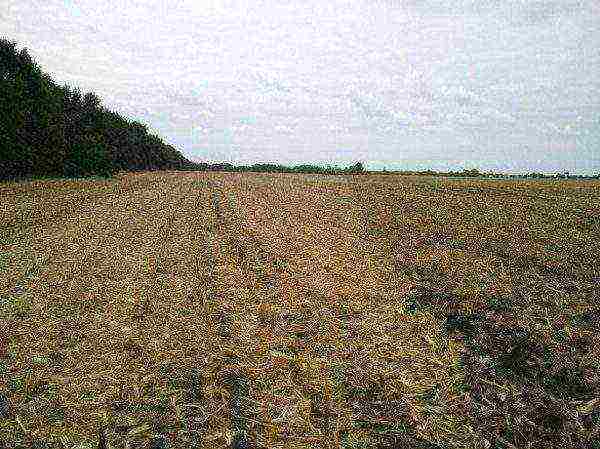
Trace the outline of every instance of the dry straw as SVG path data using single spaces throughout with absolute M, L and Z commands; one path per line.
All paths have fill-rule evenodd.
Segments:
M 0 442 L 7 448 L 30 447 L 103 448 L 140 447 L 389 448 L 592 447 L 600 434 L 598 336 L 599 183 L 595 182 L 508 182 L 371 175 L 358 177 L 200 173 L 142 173 L 121 176 L 109 181 L 49 181 L 0 185 Z

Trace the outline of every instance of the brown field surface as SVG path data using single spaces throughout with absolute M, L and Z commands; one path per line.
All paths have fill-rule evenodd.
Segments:
M 5 448 L 463 448 L 600 448 L 600 181 L 530 181 L 460 180 L 392 175 L 342 176 L 167 172 L 120 175 L 110 180 L 48 181 L 0 184 L 0 447 Z

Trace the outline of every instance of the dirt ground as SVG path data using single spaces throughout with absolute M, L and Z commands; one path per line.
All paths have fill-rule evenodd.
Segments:
M 423 448 L 600 447 L 599 293 L 600 289 L 600 182 L 460 180 L 392 175 L 319 176 L 282 174 L 164 173 L 122 174 L 111 180 L 51 181 L 0 184 L 0 447 L 98 448 L 316 448 Z

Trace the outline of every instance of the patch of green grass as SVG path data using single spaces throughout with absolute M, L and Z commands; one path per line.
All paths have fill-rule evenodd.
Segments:
M 510 299 L 505 297 L 489 297 L 487 301 L 488 308 L 497 312 L 506 312 L 511 310 L 512 305 Z
M 94 442 L 82 442 L 73 447 L 73 449 L 94 449 L 95 446 L 96 448 L 96 443 Z
M 445 328 L 448 333 L 459 332 L 469 338 L 471 338 L 477 331 L 477 322 L 483 318 L 479 315 L 475 314 L 466 314 L 454 313 L 446 315 Z
M 9 245 L 13 243 L 14 243 L 15 238 L 8 235 L 0 235 L 0 245 Z
M 342 447 L 347 448 L 369 448 L 396 447 L 389 443 L 399 437 L 408 437 L 413 434 L 408 424 L 402 421 L 390 422 L 379 422 L 358 420 L 353 423 L 353 431 L 349 433 L 342 438 Z
M 18 375 L 14 375 L 14 376 L 9 378 L 7 386 L 10 392 L 16 393 L 20 392 L 24 389 L 25 385 L 25 380 L 24 376 Z
M 31 261 L 30 261 L 25 270 L 23 277 L 25 279 L 30 279 L 40 274 L 41 271 L 46 261 L 42 258 L 37 258 Z
M 80 400 L 84 402 L 89 401 L 95 401 L 97 398 L 95 392 L 91 391 L 85 391 L 79 398 Z
M 194 188 L 196 188 L 203 189 L 208 187 L 209 185 L 207 181 L 205 180 L 195 180 L 191 183 L 191 187 Z
M 13 359 L 15 359 L 17 356 L 17 348 L 16 344 L 14 340 L 9 340 L 8 348 L 7 350 L 8 358 Z
M 49 364 L 50 362 L 50 360 L 46 357 L 36 355 L 31 358 L 32 363 L 39 366 L 45 366 Z
M 184 379 L 176 377 L 170 377 L 167 382 L 167 388 L 166 392 L 167 394 L 172 393 L 178 393 L 182 391 L 187 385 L 187 384 Z
M 336 201 L 342 204 L 351 204 L 355 201 L 354 197 L 348 196 L 338 196 L 336 199 Z
M 32 395 L 42 395 L 48 399 L 55 398 L 58 394 L 58 385 L 49 382 L 41 381 L 34 385 L 31 391 Z
M 289 270 L 290 268 L 289 262 L 283 259 L 278 258 L 274 258 L 272 261 L 272 265 L 274 269 L 279 270 Z
M 420 395 L 422 400 L 426 403 L 429 404 L 435 404 L 439 402 L 439 389 L 438 385 L 433 385 Z
M 417 313 L 420 309 L 421 308 L 418 302 L 414 297 L 410 296 L 406 299 L 406 302 L 404 308 L 406 314 L 410 316 L 413 316 L 417 314 Z
M 410 431 L 409 426 L 405 422 L 399 421 L 392 423 L 384 423 L 372 424 L 371 427 L 378 435 L 386 436 L 391 434 L 395 435 L 404 434 L 408 434 Z
M 12 295 L 9 299 L 8 303 L 9 307 L 9 313 L 17 317 L 22 318 L 27 317 L 30 313 L 32 309 L 32 303 L 30 297 L 26 294 L 22 294 L 18 295 Z
M 600 320 L 600 310 L 595 309 L 591 309 L 586 311 L 577 313 L 571 316 L 570 320 L 573 325 L 581 326 L 586 327 L 590 327 L 594 326 L 596 321 Z
M 178 310 L 179 315 L 184 316 L 189 316 L 193 314 L 193 312 L 189 309 L 181 307 Z
M 155 413 L 164 414 L 169 409 L 169 405 L 161 401 L 160 403 L 156 404 L 145 403 L 137 404 L 132 404 L 130 407 L 131 412 L 138 413 Z
M 10 259 L 12 255 L 11 253 L 6 252 L 4 253 L 0 253 L 0 273 L 3 273 L 8 268 Z M 0 239 L 0 244 L 4 243 L 3 242 L 1 238 Z
M 64 422 L 65 418 L 65 412 L 62 408 L 58 407 L 54 407 L 49 410 L 48 411 L 46 415 L 48 420 L 52 423 L 55 424 L 61 424 Z

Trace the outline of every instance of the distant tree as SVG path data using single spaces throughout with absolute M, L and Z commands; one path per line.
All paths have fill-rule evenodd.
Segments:
M 355 174 L 363 173 L 365 170 L 363 165 L 362 162 L 358 162 L 348 168 L 348 173 Z
M 463 169 L 462 176 L 472 177 L 476 177 L 480 176 L 480 174 L 479 170 L 474 168 L 475 169 L 466 170 L 468 169 Z

